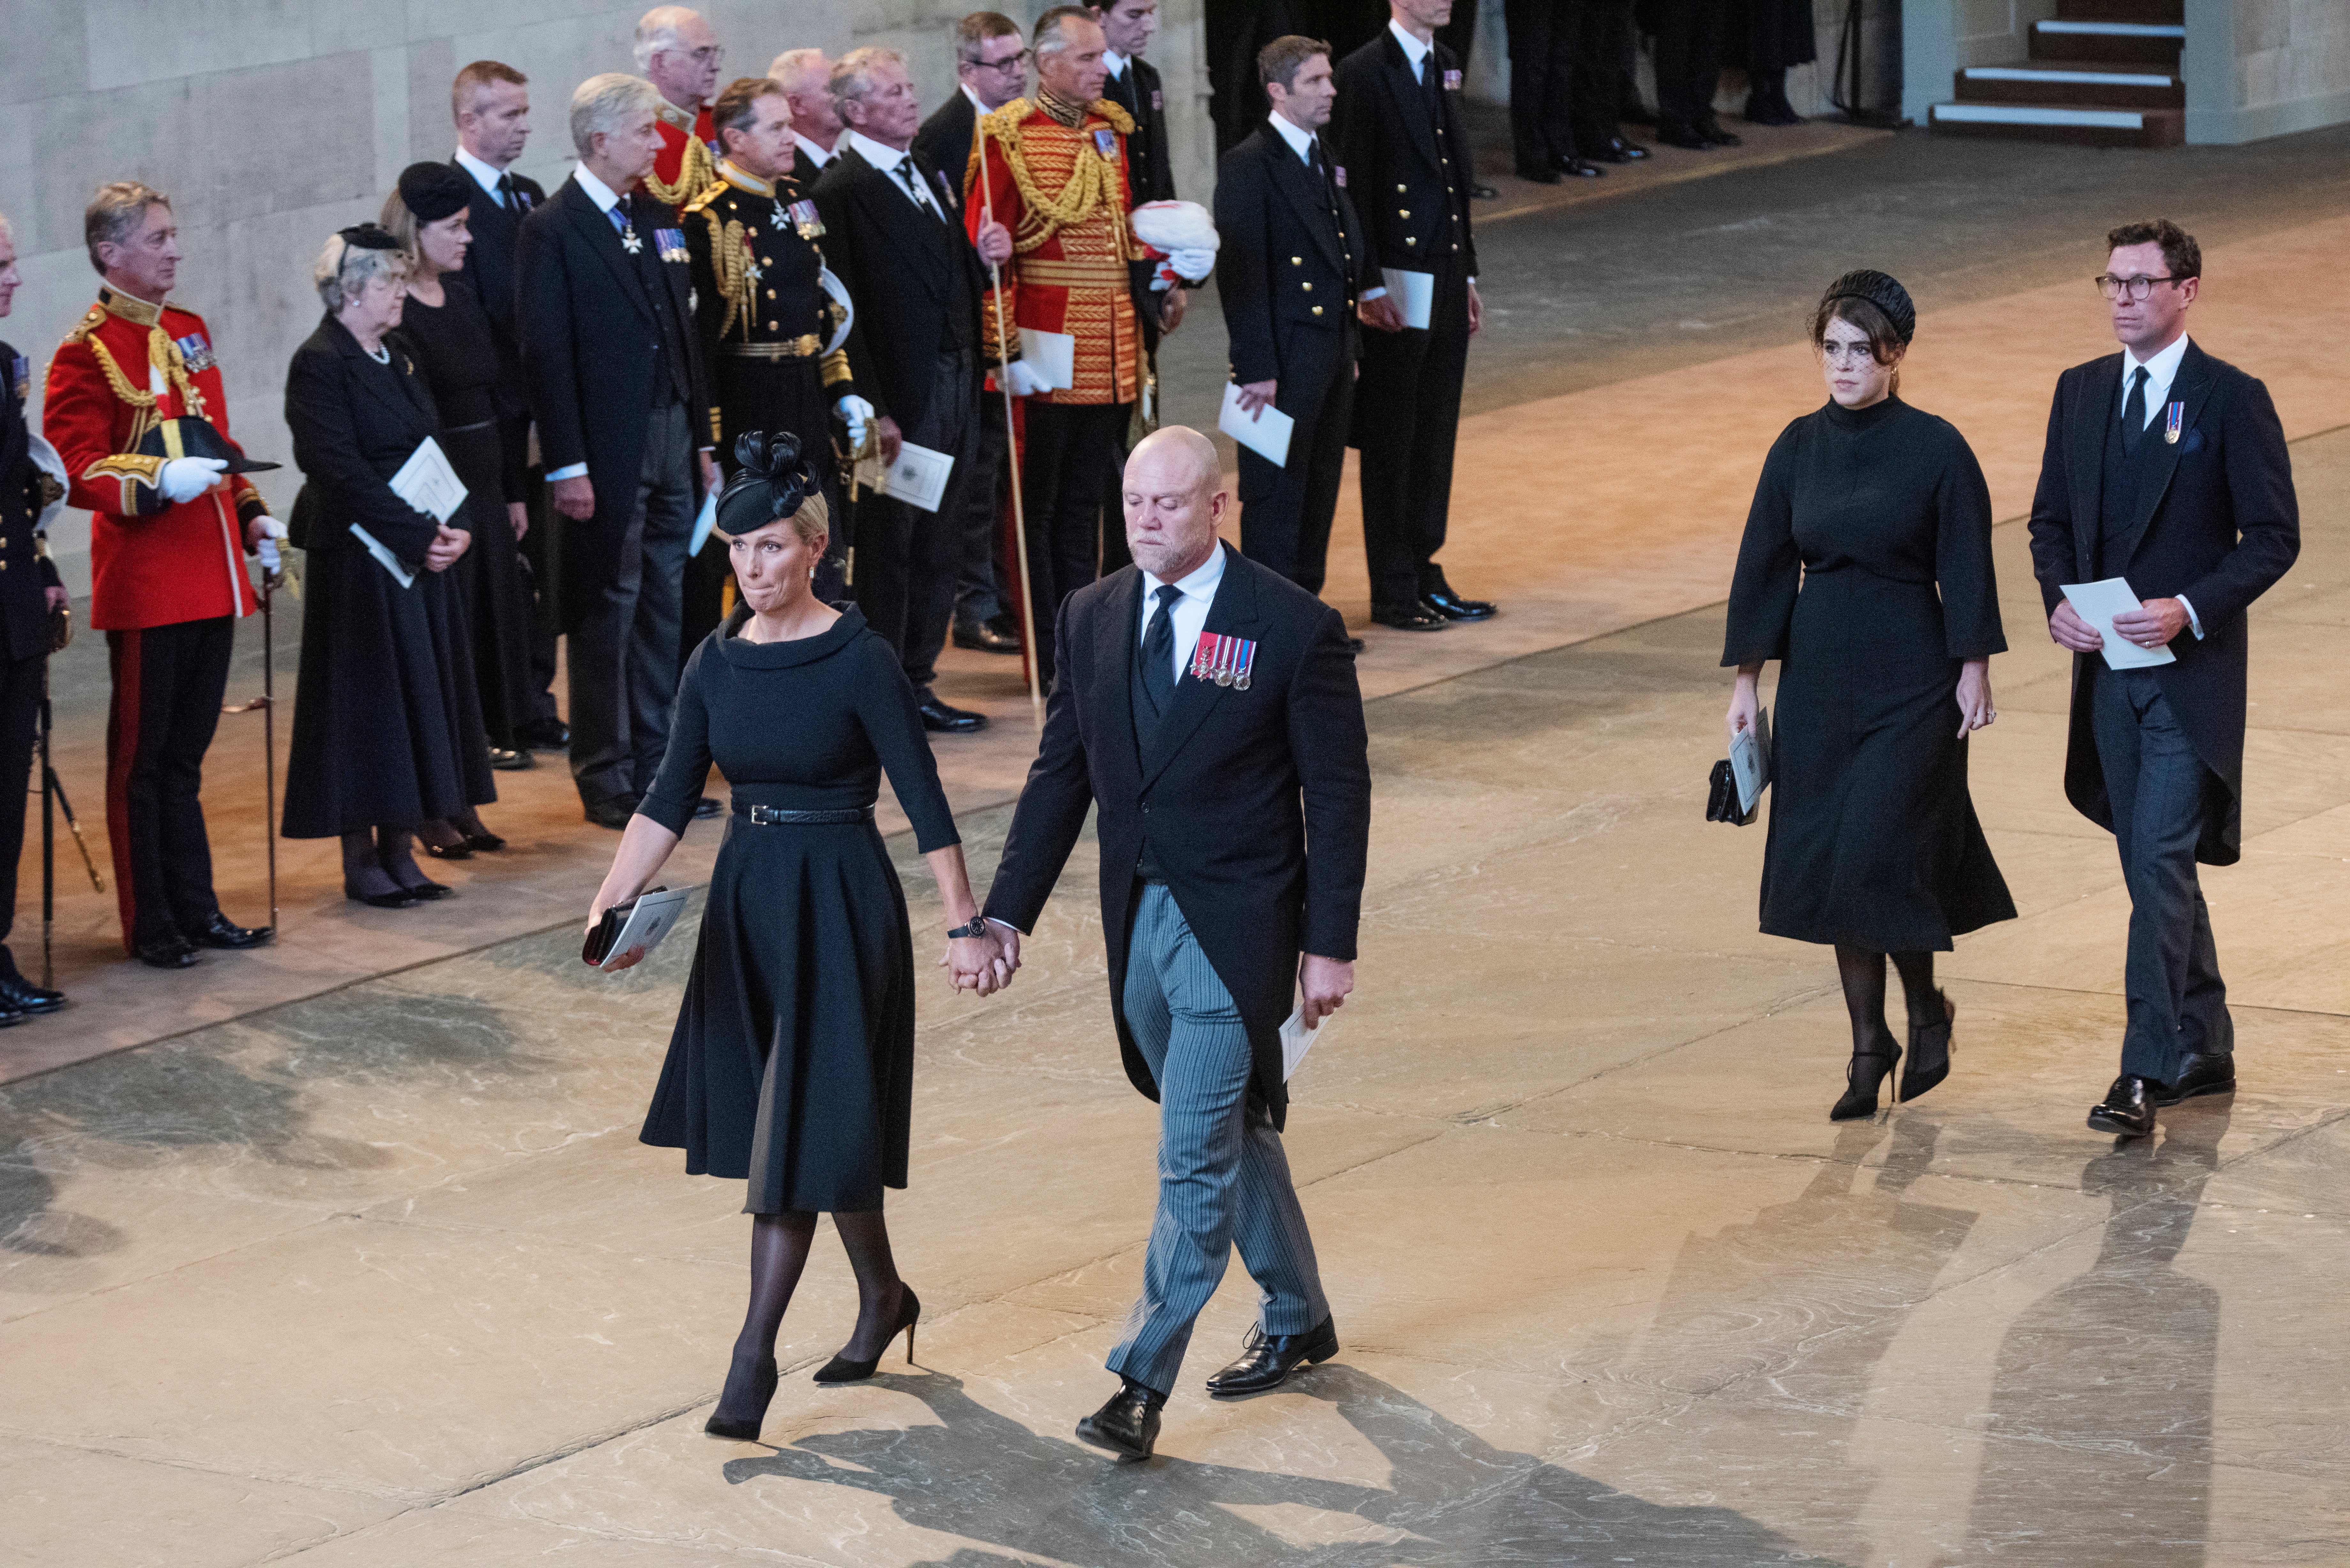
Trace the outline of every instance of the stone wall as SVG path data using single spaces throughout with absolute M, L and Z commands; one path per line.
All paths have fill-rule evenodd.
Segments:
M 2183 64 L 2189 95 L 2187 133 L 2191 142 L 2241 142 L 2350 120 L 2350 6 L 2342 0 L 2192 0 L 2188 6 L 2186 50 Z
M 176 298 L 208 317 L 223 358 L 234 432 L 257 456 L 285 462 L 289 448 L 281 414 L 284 368 L 318 316 L 307 269 L 332 230 L 376 214 L 400 168 L 415 160 L 449 157 L 454 144 L 447 88 L 457 67 L 478 57 L 501 58 L 532 78 L 534 136 L 517 169 L 553 187 L 572 166 L 565 113 L 572 88 L 597 71 L 632 69 L 632 26 L 644 7 L 558 0 L 6 0 L 5 47 L 0 49 L 0 208 L 12 221 L 26 281 L 0 333 L 39 369 L 93 298 L 97 281 L 81 245 L 81 212 L 93 188 L 108 179 L 139 178 L 172 195 L 187 256 Z M 702 8 L 728 49 L 726 76 L 758 73 L 783 48 L 881 44 L 906 51 L 928 107 L 953 89 L 951 29 L 965 0 L 707 0 Z M 1212 141 L 1200 58 L 1199 0 L 1163 0 L 1166 22 L 1151 55 L 1167 77 L 1179 189 L 1205 197 L 1212 175 Z M 87 591 L 87 518 L 69 512 L 53 544 L 76 592 Z M 274 506 L 288 511 L 300 478 L 290 468 L 259 477 Z M 1025 25 L 1045 6 L 1031 0 L 1002 7 Z

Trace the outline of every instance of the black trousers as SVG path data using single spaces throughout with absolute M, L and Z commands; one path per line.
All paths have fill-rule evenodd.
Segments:
M 1326 551 L 1339 490 L 1356 391 L 1354 337 L 1350 329 L 1332 335 L 1332 351 L 1315 363 L 1281 376 L 1274 407 L 1295 421 L 1286 464 L 1278 469 L 1259 454 L 1243 446 L 1238 456 L 1243 554 L 1318 596 L 1326 578 Z
M 1445 543 L 1455 443 L 1469 340 L 1466 274 L 1456 262 L 1437 273 L 1429 328 L 1364 334 L 1362 372 L 1355 391 L 1354 444 L 1361 449 L 1360 478 L 1367 572 L 1374 608 L 1409 607 L 1421 593 L 1445 586 L 1442 569 L 1433 559 Z
M 1696 128 L 1714 119 L 1713 101 L 1721 72 L 1724 40 L 1723 0 L 1658 0 L 1654 58 L 1660 124 Z
M 611 577 L 598 590 L 584 597 L 579 621 L 569 636 L 570 764 L 583 805 L 639 796 L 651 785 L 662 755 L 680 675 L 679 650 L 682 582 L 694 512 L 695 437 L 683 404 L 673 401 L 651 412 L 640 472 Z
M 1548 169 L 1556 159 L 1577 155 L 1575 99 L 1579 84 L 1576 70 L 1580 0 L 1505 0 L 1510 78 L 1510 119 L 1514 162 L 1521 174 Z
M 548 501 L 542 465 L 526 469 L 525 500 L 526 531 L 516 545 L 518 590 L 528 606 L 526 700 L 518 719 L 520 723 L 536 724 L 560 719 L 553 689 L 558 664 L 557 640 L 560 614 L 549 552 Z M 502 439 L 528 450 L 529 422 L 526 417 L 502 422 Z
M 203 762 L 218 724 L 234 640 L 234 618 L 226 616 L 107 634 L 112 684 L 107 745 L 107 818 L 126 951 L 182 937 L 219 911 L 201 794 Z
M 1115 467 L 1132 407 L 1128 403 L 1055 404 L 1031 400 L 1025 412 L 1023 486 L 1031 593 L 1031 646 L 1035 649 L 1040 682 L 1049 691 L 1054 674 L 1053 630 L 1059 606 L 1067 596 L 1096 579 L 1098 519 L 1109 472 Z
M 927 407 L 914 428 L 900 431 L 906 441 L 950 455 L 954 462 L 937 511 L 926 511 L 882 494 L 859 502 L 854 587 L 858 602 L 870 626 L 892 645 L 917 695 L 928 701 L 940 652 L 951 625 L 965 523 L 965 492 L 974 477 L 980 437 L 977 365 L 967 350 L 940 354 Z
M 1621 85 L 1627 76 L 1626 63 L 1635 57 L 1636 46 L 1632 0 L 1576 0 L 1573 35 L 1575 81 L 1572 117 L 1575 145 L 1588 152 L 1621 136 Z
M 1012 604 L 1009 577 L 1014 569 L 1002 543 L 1011 468 L 1008 416 L 1000 390 L 983 389 L 972 418 L 977 432 L 971 468 L 962 490 L 954 616 L 958 624 L 981 625 L 1005 614 Z
M 33 762 L 47 655 L 28 659 L 0 660 L 0 779 L 27 779 Z M 13 928 L 19 861 L 23 851 L 26 818 L 30 801 L 39 795 L 46 781 L 36 780 L 30 795 L 19 791 L 14 808 L 0 804 L 0 974 L 14 961 L 4 945 Z

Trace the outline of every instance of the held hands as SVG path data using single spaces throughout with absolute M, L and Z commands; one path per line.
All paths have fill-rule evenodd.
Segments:
M 951 987 L 958 992 L 969 988 L 984 998 L 1008 986 L 1020 966 L 1018 931 L 990 920 L 984 935 L 950 940 L 940 965 L 948 969 Z
M 1303 1002 L 1303 1023 L 1308 1030 L 1317 1027 L 1342 1006 L 1354 987 L 1354 962 L 1309 954 L 1302 956 L 1298 975 Z
M 174 504 L 184 504 L 226 482 L 226 462 L 216 459 L 183 457 L 167 460 L 158 471 L 157 484 L 167 500 Z
M 2145 601 L 2138 609 L 2116 615 L 2113 623 L 2116 633 L 2142 649 L 2152 649 L 2164 647 L 2189 625 L 2185 606 L 2175 597 L 2160 597 Z
M 1997 719 L 1988 678 L 1988 662 L 1986 659 L 1966 659 L 1957 686 L 1956 696 L 1961 717 L 1958 738 L 1964 739 L 1970 732 L 1987 727 Z

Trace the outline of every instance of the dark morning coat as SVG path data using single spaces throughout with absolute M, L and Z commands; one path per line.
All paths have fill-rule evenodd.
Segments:
M 975 134 L 977 109 L 970 95 L 958 86 L 941 107 L 923 121 L 913 140 L 912 151 L 931 169 L 949 175 L 959 200 L 963 171 L 968 163 Z
M 23 415 L 31 367 L 6 343 L 0 344 L 0 663 L 45 659 L 49 651 L 50 627 L 45 589 L 60 582 L 54 562 L 35 555 L 35 529 L 47 503 L 42 472 L 30 458 L 29 430 Z M 16 714 L 6 715 L 14 728 Z
M 452 160 L 451 166 L 466 178 L 469 199 L 467 224 L 472 239 L 460 276 L 472 286 L 492 325 L 500 357 L 499 414 L 503 453 L 510 493 L 527 467 L 528 395 L 523 369 L 518 327 L 517 252 L 521 223 L 529 211 L 546 201 L 544 191 L 537 182 L 508 171 L 515 184 L 517 210 L 504 207 L 480 187 L 471 171 Z
M 1335 145 L 1348 193 L 1367 227 L 1378 266 L 1437 273 L 1456 263 L 1472 279 L 1478 274 L 1467 192 L 1474 179 L 1459 89 L 1441 86 L 1461 63 L 1440 41 L 1433 46 L 1441 119 L 1431 116 L 1424 90 L 1393 31 L 1382 26 L 1377 36 L 1336 63 L 1333 72 L 1338 88 L 1335 117 L 1325 146 Z
M 1024 931 L 1032 929 L 1096 803 L 1110 1002 L 1129 1080 L 1154 1101 L 1159 1091 L 1122 1012 L 1135 878 L 1145 831 L 1177 904 L 1242 1013 L 1254 1053 L 1252 1088 L 1280 1127 L 1287 1106 L 1278 1029 L 1292 1009 L 1301 952 L 1350 961 L 1355 956 L 1369 817 L 1370 788 L 1364 714 L 1343 619 L 1337 611 L 1225 545 L 1224 568 L 1203 629 L 1258 643 L 1248 691 L 1185 676 L 1148 753 L 1140 752 L 1130 701 L 1129 672 L 1138 649 L 1142 576 L 1131 564 L 1068 597 L 1055 626 L 1057 671 L 1039 754 L 1024 784 L 984 913 Z
M 612 580 L 634 510 L 656 385 L 670 374 L 650 297 L 610 220 L 575 180 L 567 180 L 522 221 L 518 249 L 519 327 L 525 377 L 544 466 L 550 472 L 585 461 L 595 493 L 596 511 L 588 521 L 559 520 L 562 587 L 568 611 Z M 679 258 L 659 267 L 689 366 L 688 418 L 696 441 L 705 439 L 707 411 L 712 401 L 707 368 L 691 325 L 691 269 L 680 244 Z M 650 253 L 660 231 L 682 231 L 675 211 L 638 191 L 625 197 L 633 227 Z
M 2177 443 L 2156 441 L 2123 536 L 2101 544 L 2105 441 L 2118 438 L 2123 356 L 2117 353 L 2068 369 L 2059 378 L 2029 524 L 2035 571 L 2049 614 L 2062 598 L 2061 586 L 2121 575 L 2142 599 L 2183 596 L 2191 603 L 2206 636 L 2185 630 L 2168 645 L 2178 659 L 2152 670 L 2182 730 L 2213 777 L 2196 857 L 2206 864 L 2230 865 L 2240 858 L 2242 750 L 2246 719 L 2247 607 L 2289 569 L 2300 548 L 2297 503 L 2282 427 L 2263 383 L 2189 342 L 2166 400 L 2183 403 L 2183 429 Z M 2093 684 L 2105 670 L 2101 654 L 2075 655 L 2065 790 L 2077 810 L 2110 829 L 2114 821 L 2092 730 Z M 2158 436 L 2165 415 L 2159 410 L 2149 436 Z

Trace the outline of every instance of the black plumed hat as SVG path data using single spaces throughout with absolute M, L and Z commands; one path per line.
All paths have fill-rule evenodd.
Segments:
M 396 184 L 402 202 L 421 223 L 437 223 L 469 206 L 475 188 L 471 178 L 451 163 L 421 161 L 411 164 L 400 172 Z
M 1878 271 L 1863 269 L 1846 273 L 1829 285 L 1822 302 L 1824 306 L 1831 306 L 1839 299 L 1854 299 L 1871 304 L 1885 314 L 1903 345 L 1913 340 L 1917 311 L 1909 293 L 1896 278 Z
M 803 458 L 798 437 L 789 432 L 748 431 L 739 436 L 733 449 L 737 469 L 721 492 L 714 521 L 716 529 L 732 536 L 749 533 L 796 513 L 807 496 L 818 491 L 818 480 L 813 466 Z

